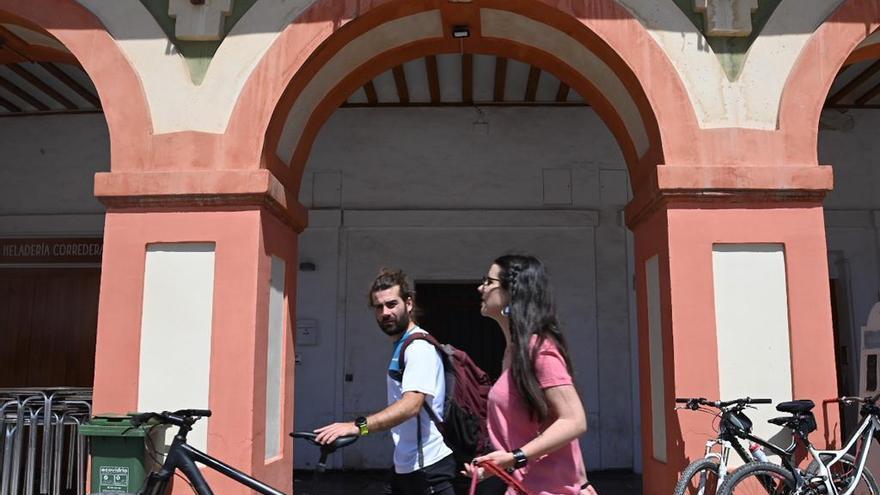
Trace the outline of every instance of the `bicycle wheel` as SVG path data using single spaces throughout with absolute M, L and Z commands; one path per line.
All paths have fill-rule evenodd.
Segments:
M 846 490 L 852 482 L 857 469 L 855 457 L 849 454 L 844 454 L 844 456 L 836 463 L 830 467 L 830 473 L 835 487 L 842 492 Z M 865 465 L 860 479 L 852 495 L 880 495 L 880 490 L 878 488 L 873 475 Z M 808 466 L 806 471 L 809 476 L 817 476 L 819 473 L 819 466 L 818 461 L 814 459 Z
M 695 461 L 688 465 L 682 473 L 674 489 L 674 495 L 715 495 L 718 489 L 719 473 L 719 465 L 716 459 L 703 458 Z
M 720 495 L 786 495 L 794 493 L 796 484 L 793 475 L 783 467 L 771 463 L 753 462 L 742 466 L 726 479 L 719 490 Z

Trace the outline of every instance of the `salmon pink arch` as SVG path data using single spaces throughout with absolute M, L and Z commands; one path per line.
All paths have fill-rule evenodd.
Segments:
M 450 38 L 448 32 L 453 24 L 468 24 L 474 33 L 463 45 L 466 51 L 481 53 L 480 46 L 469 50 L 468 45 L 497 44 L 506 41 L 497 37 L 480 39 L 481 10 L 486 9 L 527 19 L 536 26 L 544 26 L 572 38 L 581 50 L 587 51 L 609 70 L 631 101 L 643 128 L 647 145 L 637 154 L 626 152 L 631 146 L 621 141 L 635 184 L 656 165 L 664 163 L 668 140 L 678 141 L 672 149 L 688 149 L 694 145 L 690 138 L 698 129 L 696 116 L 680 78 L 669 60 L 640 22 L 614 0 L 597 0 L 588 6 L 542 0 L 479 0 L 468 3 L 453 3 L 437 0 L 396 0 L 355 5 L 341 0 L 318 0 L 287 27 L 269 49 L 245 85 L 233 111 L 224 141 L 228 148 L 225 156 L 237 163 L 252 163 L 255 159 L 274 171 L 283 171 L 293 155 L 302 156 L 302 149 L 309 149 L 307 142 L 294 144 L 295 152 L 279 157 L 275 146 L 282 137 L 285 121 L 303 91 L 329 61 L 363 34 L 423 13 L 436 11 L 440 17 L 441 32 L 409 42 L 423 43 L 430 39 L 437 43 Z M 282 180 L 288 187 L 298 185 L 301 168 L 295 164 Z M 402 46 L 373 51 L 365 60 L 394 58 L 387 55 Z M 303 118 L 309 121 L 318 111 L 326 113 L 324 95 L 319 99 L 322 103 L 310 107 Z M 621 134 L 613 129 L 619 123 L 606 112 L 602 115 L 620 141 Z M 522 51 L 523 42 L 507 39 L 509 51 Z M 558 57 L 543 57 L 546 65 L 559 65 Z M 605 105 L 623 121 L 618 105 Z M 432 54 L 427 48 L 422 53 L 410 52 L 410 58 Z M 532 45 L 533 56 L 542 50 Z M 587 81 L 579 86 L 594 85 L 594 81 Z M 300 133 L 295 141 L 310 136 Z M 598 98 L 590 102 L 603 107 Z M 361 63 L 349 67 L 349 74 Z M 326 91 L 337 86 L 337 80 Z M 675 124 L 663 126 L 664 121 Z
M 114 40 L 99 19 L 91 12 L 79 3 L 62 0 L 47 0 L 39 2 L 25 2 L 18 0 L 0 0 L 0 19 L 6 19 L 42 29 L 62 43 L 74 56 L 92 80 L 100 98 L 110 134 L 111 158 L 111 168 L 114 172 L 143 169 L 152 127 L 147 104 L 138 76 Z
M 780 106 L 779 130 L 785 134 L 786 143 L 799 143 L 789 147 L 794 155 L 792 161 L 815 166 L 818 162 L 818 137 L 819 119 L 828 94 L 836 76 L 859 44 L 880 27 L 880 0 L 848 0 L 816 30 L 802 51 L 790 74 L 782 95 Z

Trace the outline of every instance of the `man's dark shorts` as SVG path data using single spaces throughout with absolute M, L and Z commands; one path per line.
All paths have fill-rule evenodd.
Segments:
M 390 481 L 385 489 L 385 495 L 424 495 L 428 494 L 447 495 L 455 495 L 453 488 L 453 481 L 457 475 L 456 468 L 456 462 L 451 454 L 437 462 L 420 470 L 404 474 L 392 473 Z
M 459 473 L 463 468 L 454 460 L 453 456 L 449 456 L 422 470 L 404 474 L 391 473 L 391 478 L 385 488 L 384 495 L 424 495 L 428 494 L 447 495 L 467 495 L 469 491 L 470 479 Z M 477 489 L 477 495 L 503 495 L 507 489 L 506 485 L 497 478 L 493 477 L 478 484 Z

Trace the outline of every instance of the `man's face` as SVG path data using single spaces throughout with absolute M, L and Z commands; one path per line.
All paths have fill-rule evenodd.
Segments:
M 392 336 L 396 336 L 401 334 L 407 330 L 410 324 L 410 312 L 412 309 L 412 299 L 403 300 L 400 295 L 400 286 L 394 286 L 388 289 L 377 291 L 372 293 L 372 299 L 375 318 L 381 330 L 387 335 Z

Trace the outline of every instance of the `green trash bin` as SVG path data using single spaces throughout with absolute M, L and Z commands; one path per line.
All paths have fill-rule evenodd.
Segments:
M 105 493 L 109 492 L 136 493 L 141 487 L 148 474 L 157 467 L 152 457 L 147 454 L 145 438 L 149 433 L 154 447 L 163 451 L 165 425 L 152 428 L 146 425 L 134 428 L 131 423 L 131 415 L 100 415 L 94 417 L 87 423 L 80 426 L 79 431 L 84 436 L 89 437 L 91 461 L 91 493 Z

